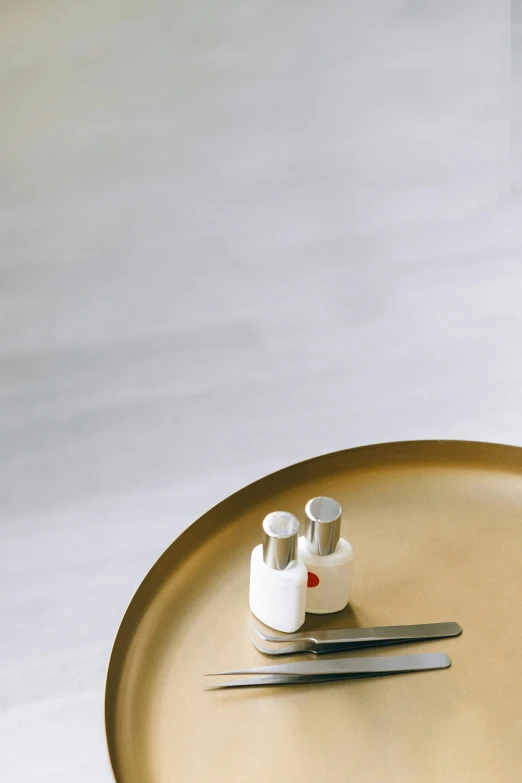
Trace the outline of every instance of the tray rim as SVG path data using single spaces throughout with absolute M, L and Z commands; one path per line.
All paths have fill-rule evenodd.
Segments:
M 116 755 L 114 745 L 114 731 L 110 724 L 111 713 L 115 711 L 117 691 L 122 667 L 118 665 L 124 660 L 133 632 L 125 633 L 140 600 L 149 586 L 159 574 L 163 565 L 168 561 L 174 548 L 182 548 L 189 543 L 194 534 L 195 527 L 209 521 L 218 510 L 227 505 L 234 506 L 246 496 L 265 485 L 280 480 L 284 474 L 311 469 L 317 463 L 326 464 L 340 460 L 343 456 L 354 457 L 353 463 L 357 465 L 357 457 L 363 456 L 358 468 L 366 467 L 364 457 L 376 452 L 387 459 L 376 461 L 375 465 L 384 464 L 389 461 L 392 466 L 419 461 L 415 457 L 421 457 L 420 462 L 428 463 L 441 453 L 447 451 L 446 457 L 448 464 L 459 464 L 466 455 L 469 462 L 485 462 L 493 456 L 507 458 L 505 467 L 517 467 L 522 473 L 522 446 L 495 442 L 454 439 L 412 439 L 414 440 L 377 442 L 321 454 L 286 466 L 263 476 L 244 486 L 222 499 L 196 519 L 176 537 L 154 562 L 142 579 L 129 601 L 114 636 L 106 669 L 104 684 L 104 722 L 106 751 L 115 783 L 125 783 L 124 779 L 118 776 Z M 371 468 L 372 460 L 366 460 L 367 467 Z

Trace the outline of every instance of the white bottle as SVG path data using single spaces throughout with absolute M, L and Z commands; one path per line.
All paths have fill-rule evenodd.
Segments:
M 251 558 L 250 585 L 250 609 L 261 622 L 274 629 L 290 633 L 299 629 L 304 622 L 308 574 L 305 565 L 297 558 L 299 522 L 296 517 L 287 512 L 277 511 L 266 516 L 263 522 L 263 543 L 254 548 Z
M 328 497 L 318 497 L 310 500 L 306 506 L 306 535 L 299 539 L 299 556 L 308 569 L 308 579 L 306 611 L 312 613 L 330 613 L 339 611 L 345 608 L 350 599 L 352 572 L 353 552 L 350 543 L 340 537 L 341 517 L 342 509 L 338 502 Z

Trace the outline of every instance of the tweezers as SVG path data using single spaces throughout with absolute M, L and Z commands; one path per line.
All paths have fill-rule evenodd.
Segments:
M 446 668 L 450 666 L 450 658 L 444 653 L 431 653 L 397 656 L 367 657 L 308 662 L 289 663 L 212 673 L 205 676 L 218 676 L 249 675 L 246 679 L 236 680 L 208 686 L 212 689 L 236 687 L 309 683 L 361 678 Z
M 461 625 L 454 622 L 363 628 L 305 632 L 275 636 L 267 634 L 253 625 L 257 637 L 251 640 L 258 650 L 268 655 L 282 655 L 307 652 L 318 654 L 348 651 L 393 644 L 427 640 L 458 636 L 462 631 Z M 269 644 L 260 644 L 259 639 Z

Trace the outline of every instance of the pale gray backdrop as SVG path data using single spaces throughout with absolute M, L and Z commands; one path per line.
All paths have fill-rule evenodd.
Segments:
M 111 642 L 126 603 L 148 568 L 177 534 L 203 511 L 240 486 L 272 470 L 316 454 L 370 442 L 416 438 L 465 438 L 522 444 L 522 431 L 521 8 L 504 0 L 285 0 L 4 0 L 0 8 L 0 486 L 1 492 L 0 779 L 6 783 L 107 783 L 112 780 L 104 746 L 103 683 Z

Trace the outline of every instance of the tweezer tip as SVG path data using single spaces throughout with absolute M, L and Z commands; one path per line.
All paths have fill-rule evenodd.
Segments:
M 264 641 L 274 643 L 286 642 L 294 636 L 294 634 L 284 634 L 280 635 L 269 634 L 265 632 L 260 630 L 253 622 L 251 626 L 256 635 Z
M 266 633 L 261 632 L 258 627 L 255 626 L 257 625 L 252 624 L 252 629 L 257 636 L 259 638 L 263 640 L 263 641 L 267 641 L 272 638 L 271 636 L 266 634 Z

